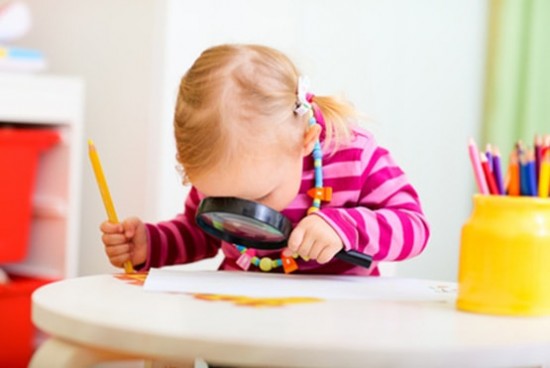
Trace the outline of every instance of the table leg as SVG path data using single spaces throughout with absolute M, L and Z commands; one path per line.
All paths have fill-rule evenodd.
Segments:
M 82 368 L 89 367 L 102 362 L 128 360 L 134 360 L 137 358 L 111 352 L 108 352 L 71 343 L 65 340 L 55 338 L 51 338 L 40 345 L 39 349 L 35 352 L 29 364 L 29 368 L 49 368 L 53 367 L 64 368 Z

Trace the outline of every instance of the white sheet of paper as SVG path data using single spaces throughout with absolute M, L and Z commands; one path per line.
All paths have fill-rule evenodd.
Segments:
M 143 289 L 148 291 L 165 292 L 196 293 L 270 298 L 285 297 L 312 297 L 326 299 L 410 300 L 448 300 L 456 297 L 456 283 L 387 277 L 335 276 L 267 274 L 268 273 L 225 271 L 189 271 L 170 268 L 150 269 Z

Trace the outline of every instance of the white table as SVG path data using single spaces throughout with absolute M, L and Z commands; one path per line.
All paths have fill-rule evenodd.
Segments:
M 457 311 L 454 305 L 456 294 L 451 289 L 430 300 L 403 298 L 399 293 L 381 300 L 330 300 L 271 308 L 255 308 L 238 306 L 229 302 L 203 301 L 186 294 L 154 293 L 145 291 L 142 286 L 132 285 L 108 274 L 64 280 L 42 287 L 33 294 L 32 318 L 36 325 L 51 336 L 34 355 L 30 367 L 77 367 L 111 359 L 136 357 L 172 361 L 187 361 L 198 356 L 209 362 L 237 366 L 322 367 L 503 367 L 550 366 L 550 317 L 521 318 L 479 315 Z M 404 279 L 371 278 L 369 282 L 383 282 L 391 289 L 399 290 Z M 418 281 L 428 287 L 437 287 L 437 281 Z

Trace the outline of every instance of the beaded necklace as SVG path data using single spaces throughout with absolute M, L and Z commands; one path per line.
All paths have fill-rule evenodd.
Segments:
M 298 265 L 295 259 L 299 257 L 296 253 L 291 256 L 287 256 L 284 249 L 281 251 L 280 258 L 273 259 L 270 257 L 264 257 L 260 258 L 256 256 L 256 250 L 235 244 L 236 249 L 240 252 L 240 256 L 236 262 L 243 270 L 248 270 L 251 263 L 262 271 L 267 272 L 282 266 L 285 273 L 290 273 L 298 269 Z M 331 200 L 332 196 L 332 187 L 323 187 L 322 158 L 322 152 L 320 142 L 318 139 L 315 143 L 312 153 L 314 168 L 314 187 L 308 190 L 307 194 L 313 199 L 312 204 L 307 212 L 308 215 L 319 210 L 323 201 L 327 202 Z M 301 101 L 301 105 L 296 109 L 301 109 L 309 114 L 308 124 L 310 127 L 318 123 L 325 125 L 325 121 L 319 108 L 312 103 L 313 95 L 308 94 L 305 101 Z M 306 261 L 309 259 L 302 258 Z

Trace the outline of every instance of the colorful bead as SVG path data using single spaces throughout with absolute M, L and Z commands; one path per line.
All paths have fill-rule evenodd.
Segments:
M 252 257 L 254 257 L 256 253 L 256 250 L 252 249 L 248 249 L 244 247 L 241 247 L 245 249 L 243 250 L 238 250 L 241 252 L 241 256 L 237 259 L 236 263 L 244 270 L 248 270 L 252 261 Z
M 308 216 L 309 215 L 315 212 L 319 211 L 319 208 L 313 206 L 309 208 L 307 212 Z
M 282 259 L 281 257 L 283 268 L 285 273 L 290 273 L 298 269 L 298 266 L 296 262 L 292 257 L 288 257 L 282 256 Z
M 244 270 L 248 270 L 250 266 L 251 262 L 251 257 L 249 256 L 245 253 L 244 253 L 240 255 L 236 262 L 239 267 Z
M 272 262 L 271 258 L 267 257 L 263 257 L 260 261 L 259 267 L 262 271 L 267 272 L 269 272 L 272 268 Z
M 307 193 L 311 198 L 316 199 L 320 199 L 318 200 L 329 202 L 332 198 L 332 187 L 315 187 L 310 189 Z

